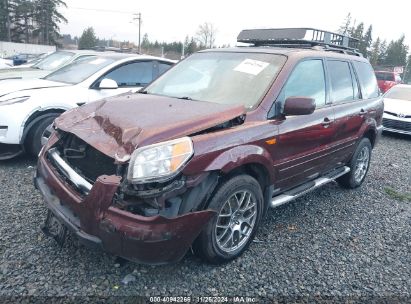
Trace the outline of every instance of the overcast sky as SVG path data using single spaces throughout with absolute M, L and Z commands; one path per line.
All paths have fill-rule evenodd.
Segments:
M 217 0 L 196 1 L 192 0 L 178 0 L 166 1 L 146 0 L 142 1 L 130 0 L 105 1 L 97 0 L 65 0 L 69 8 L 60 10 L 68 20 L 68 24 L 61 24 L 61 33 L 80 36 L 83 30 L 89 26 L 93 27 L 98 37 L 108 39 L 138 41 L 138 25 L 131 23 L 134 13 L 142 12 L 142 34 L 147 33 L 150 41 L 158 40 L 167 42 L 184 39 L 186 35 L 194 36 L 199 24 L 206 22 L 212 22 L 218 29 L 216 45 L 228 44 L 235 45 L 236 38 L 241 29 L 248 28 L 293 27 L 313 27 L 336 32 L 349 12 L 357 22 L 364 22 L 366 27 L 373 24 L 373 39 L 379 36 L 385 39 L 397 39 L 405 33 L 407 43 L 411 45 L 411 21 L 408 1 L 402 0 L 381 3 L 369 0 L 354 0 L 332 1 L 312 0 L 308 1 L 242 0 L 231 1 Z

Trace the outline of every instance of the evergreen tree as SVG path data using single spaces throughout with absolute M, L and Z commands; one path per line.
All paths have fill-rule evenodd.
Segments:
M 387 41 L 385 40 L 383 40 L 380 45 L 380 48 L 378 58 L 378 64 L 381 65 L 385 64 L 385 60 L 387 55 Z
M 9 20 L 10 16 L 9 1 L 7 0 L 0 0 L 0 40 L 5 41 L 10 41 L 11 39 L 9 29 Z
M 380 53 L 381 41 L 379 37 L 377 37 L 377 38 L 373 44 L 369 55 L 369 59 L 370 63 L 374 66 L 376 66 L 379 64 L 378 60 L 379 62 Z
M 148 38 L 148 34 L 146 32 L 143 36 L 143 38 L 141 44 L 141 48 L 147 50 L 150 48 L 150 42 Z
M 60 37 L 59 32 L 59 23 L 63 22 L 67 22 L 67 20 L 58 10 L 59 6 L 67 6 L 65 2 L 61 0 L 35 0 L 33 1 L 35 8 L 34 19 L 36 26 L 34 32 L 38 37 L 39 43 L 48 44 L 56 44 L 58 38 Z
M 370 56 L 370 50 L 372 43 L 372 25 L 370 25 L 367 30 L 360 43 L 359 49 L 362 54 L 366 57 L 369 58 Z
M 352 37 L 357 39 L 362 40 L 363 38 L 364 25 L 361 21 L 361 23 L 359 23 L 357 27 L 356 26 L 352 33 Z
M 404 44 L 405 37 L 403 34 L 398 40 L 392 41 L 390 43 L 387 48 L 386 53 L 386 57 L 384 63 L 385 65 L 394 66 L 405 66 L 407 62 L 407 60 L 408 46 Z
M 340 27 L 337 32 L 343 35 L 347 35 L 349 31 L 351 25 L 351 21 L 352 17 L 351 18 L 351 13 L 348 13 L 348 14 L 343 22 L 343 23 Z
M 58 8 L 67 5 L 61 0 L 0 0 L 0 40 L 30 43 L 55 44 L 60 37 L 59 32 L 59 23 L 67 21 L 64 16 L 59 13 Z
M 188 47 L 190 42 L 189 39 L 188 34 L 185 38 L 184 43 L 184 54 L 187 55 L 188 51 Z
M 96 46 L 97 42 L 97 38 L 95 35 L 94 29 L 92 27 L 88 27 L 90 28 L 85 29 L 82 34 L 79 40 L 78 47 L 78 49 L 91 49 Z
M 404 71 L 403 78 L 403 82 L 405 83 L 409 83 L 411 79 L 411 55 L 408 56 L 408 57 L 406 66 Z
M 35 12 L 35 7 L 33 2 L 25 0 L 15 0 L 13 1 L 9 1 L 10 12 L 12 25 L 11 38 L 12 41 L 30 43 L 32 39 L 31 39 L 34 28 L 33 23 L 33 19 Z
M 198 49 L 197 43 L 196 42 L 194 38 L 195 37 L 191 37 L 190 42 L 189 42 L 186 50 L 186 54 L 188 55 L 193 53 L 197 51 Z

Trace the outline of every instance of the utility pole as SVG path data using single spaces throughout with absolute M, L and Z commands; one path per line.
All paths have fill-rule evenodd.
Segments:
M 142 23 L 141 13 L 137 13 L 133 15 L 136 16 L 132 19 L 134 20 L 138 20 L 138 26 L 139 30 L 138 37 L 138 52 L 141 53 L 141 21 Z

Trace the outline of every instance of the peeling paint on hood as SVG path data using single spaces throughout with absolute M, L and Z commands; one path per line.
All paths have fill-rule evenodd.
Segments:
M 177 138 L 195 133 L 228 121 L 244 114 L 245 110 L 243 106 L 233 105 L 224 105 L 215 103 L 183 100 L 167 97 L 139 94 L 132 94 L 114 97 L 91 103 L 67 112 L 56 119 L 55 124 L 57 128 L 75 135 L 103 153 L 121 163 L 127 162 L 136 148 L 147 145 Z

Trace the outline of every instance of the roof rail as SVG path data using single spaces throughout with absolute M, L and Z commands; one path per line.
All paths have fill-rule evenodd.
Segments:
M 340 34 L 312 28 L 278 28 L 276 29 L 250 29 L 241 31 L 237 38 L 238 43 L 239 42 L 254 44 L 256 46 L 268 46 L 291 47 L 323 47 L 323 50 L 328 51 L 347 51 L 356 55 L 361 55 L 357 50 L 358 49 L 359 39 L 354 38 Z

